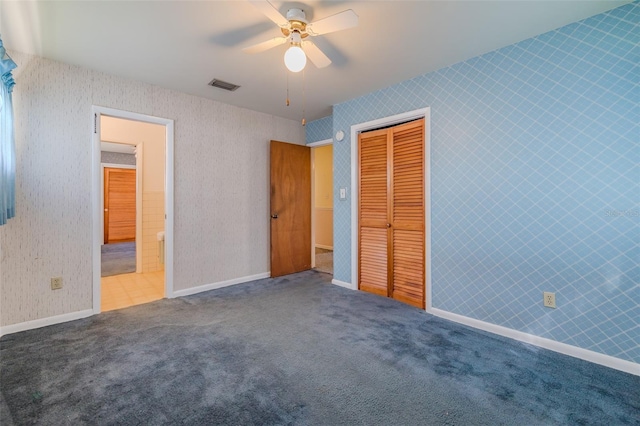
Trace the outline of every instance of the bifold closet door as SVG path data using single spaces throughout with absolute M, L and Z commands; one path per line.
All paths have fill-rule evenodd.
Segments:
M 388 178 L 388 132 L 383 130 L 359 134 L 359 260 L 359 286 L 361 290 L 389 297 L 388 266 Z
M 425 308 L 425 200 L 424 119 L 393 128 L 393 142 L 391 192 L 392 209 L 390 209 L 392 234 L 390 244 L 390 258 L 392 263 L 391 294 L 393 298 L 420 308 Z
M 420 308 L 425 308 L 425 228 L 424 183 L 425 179 L 424 128 L 425 123 L 423 119 L 394 127 L 360 134 L 359 140 L 359 289 L 390 297 Z

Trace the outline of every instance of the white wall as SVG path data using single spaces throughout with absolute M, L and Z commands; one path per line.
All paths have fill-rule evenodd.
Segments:
M 165 230 L 165 179 L 166 147 L 165 126 L 160 126 L 161 130 L 155 139 L 144 140 L 142 171 L 143 175 L 142 182 L 142 236 L 143 240 L 142 249 L 142 273 L 150 272 L 162 269 L 162 264 L 158 256 L 159 252 L 158 247 L 157 232 Z
M 135 121 L 103 116 L 101 120 L 101 140 L 107 142 L 123 143 L 137 145 L 143 142 L 144 146 L 143 154 L 144 156 L 143 163 L 143 191 L 148 192 L 164 191 L 165 159 L 165 126 L 156 124 Z
M 304 130 L 297 121 L 284 119 L 38 57 L 10 52 L 18 67 L 14 74 L 17 84 L 14 91 L 17 163 L 17 216 L 0 229 L 0 326 L 4 326 L 89 309 L 92 303 L 91 232 L 91 105 L 97 105 L 136 112 L 175 120 L 175 199 L 174 286 L 176 290 L 267 272 L 269 268 L 269 197 L 268 148 L 270 139 L 304 144 Z M 63 276 L 63 290 L 51 291 L 49 279 L 54 276 Z

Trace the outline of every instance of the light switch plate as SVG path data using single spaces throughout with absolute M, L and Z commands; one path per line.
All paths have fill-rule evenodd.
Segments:
M 340 192 L 339 194 L 340 200 L 345 200 L 346 198 L 346 188 L 340 188 Z

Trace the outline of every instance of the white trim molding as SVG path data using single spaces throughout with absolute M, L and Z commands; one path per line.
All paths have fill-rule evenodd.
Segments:
M 322 140 L 306 144 L 307 147 L 312 147 L 310 148 L 317 147 L 334 144 L 333 143 L 333 139 L 324 139 L 326 140 Z
M 618 370 L 638 376 L 640 376 L 640 364 L 628 361 L 582 348 L 527 333 L 457 314 L 435 308 L 426 310 L 431 314 L 448 320 L 509 338 L 573 357 Z
M 332 250 L 333 252 L 333 246 L 324 245 L 318 244 L 316 244 L 315 247 L 318 248 L 328 250 Z
M 431 205 L 430 177 L 431 173 L 430 147 L 431 143 L 430 132 L 431 127 L 430 114 L 430 106 L 395 115 L 357 124 L 351 126 L 350 136 L 351 156 L 351 261 L 352 282 L 357 290 L 358 275 L 358 193 L 358 133 L 378 128 L 396 125 L 407 121 L 425 118 L 425 159 L 425 280 L 425 295 L 426 301 L 425 305 L 427 310 L 431 307 Z
M 135 165 L 116 164 L 114 163 L 101 163 L 102 168 L 104 169 L 105 167 L 109 168 L 113 168 L 132 169 L 136 169 L 137 166 Z
M 136 239 L 135 243 L 136 249 L 136 273 L 142 273 L 144 244 L 143 241 L 143 211 L 142 207 L 143 201 L 143 178 L 144 172 L 143 168 L 144 148 L 144 143 L 141 142 L 136 145 L 136 165 L 137 169 L 136 176 Z
M 187 296 L 207 291 L 221 288 L 243 283 L 271 277 L 270 276 L 270 272 L 263 273 L 237 278 L 199 286 L 186 289 L 182 290 L 178 290 L 173 292 L 173 297 L 180 297 Z
M 15 333 L 44 327 L 85 318 L 92 316 L 94 313 L 93 309 L 89 309 L 45 318 L 43 318 L 0 327 L 0 337 L 6 335 Z
M 352 290 L 357 290 L 357 287 L 355 286 L 351 283 L 349 283 L 335 279 L 332 279 L 331 283 L 338 286 L 346 288 Z
M 85 310 L 46 318 L 23 322 L 2 327 L 0 327 L 0 337 L 10 334 L 48 326 L 72 321 L 89 317 L 96 314 L 93 308 Z M 173 298 L 191 295 L 211 290 L 271 277 L 269 272 L 257 274 L 200 286 L 183 290 L 173 291 Z
M 90 131 L 92 142 L 92 236 L 93 242 L 92 247 L 93 295 L 92 300 L 93 314 L 101 313 L 101 268 L 100 251 L 102 230 L 100 226 L 102 209 L 101 208 L 101 173 L 102 169 L 101 160 L 100 119 L 101 115 L 142 122 L 157 124 L 165 126 L 165 265 L 165 298 L 173 298 L 173 283 L 174 199 L 174 120 L 94 105 L 91 109 Z M 137 187 L 137 207 L 141 196 L 141 188 Z M 139 254 L 136 263 L 138 268 L 141 264 Z M 142 252 L 137 245 L 137 254 Z M 140 142 L 137 149 L 142 149 Z M 138 185 L 142 180 L 137 179 Z M 140 240 L 137 234 L 136 241 Z M 138 172 L 142 169 L 137 167 Z
M 315 246 L 316 248 L 315 239 L 316 217 L 316 210 L 324 209 L 326 208 L 318 208 L 315 204 L 315 150 L 312 148 L 317 148 L 329 145 L 333 145 L 333 139 L 327 139 L 310 143 L 305 146 L 310 147 L 311 165 L 311 254 L 310 252 L 311 260 L 311 267 L 316 268 L 315 259 Z M 328 209 L 333 210 L 333 207 L 325 209 Z

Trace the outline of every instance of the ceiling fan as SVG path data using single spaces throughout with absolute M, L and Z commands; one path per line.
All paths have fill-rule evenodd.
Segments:
M 331 60 L 308 38 L 354 27 L 358 25 L 358 15 L 350 9 L 313 22 L 308 22 L 304 10 L 296 8 L 289 9 L 285 17 L 267 0 L 249 0 L 258 10 L 279 26 L 283 36 L 274 38 L 243 49 L 244 53 L 259 53 L 288 42 L 290 46 L 284 57 L 285 64 L 290 71 L 298 72 L 305 68 L 307 56 L 316 67 L 321 68 L 331 65 Z

